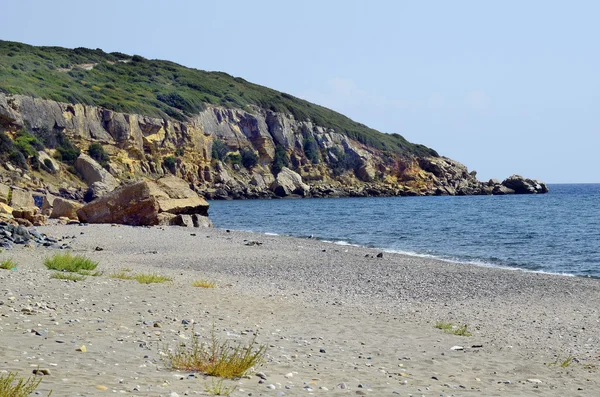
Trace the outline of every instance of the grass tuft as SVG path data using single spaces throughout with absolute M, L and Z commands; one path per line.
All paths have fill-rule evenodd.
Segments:
M 236 390 L 237 386 L 233 386 L 229 387 L 223 385 L 223 379 L 220 380 L 216 382 L 213 379 L 210 386 L 207 385 L 205 389 L 206 392 L 212 395 L 221 396 L 229 396 Z
M 125 269 L 125 268 L 115 272 L 109 274 L 109 277 L 112 278 L 124 280 L 131 280 L 135 278 L 133 275 L 127 273 L 132 270 L 128 269 Z
M 444 332 L 449 333 L 454 335 L 470 337 L 472 334 L 468 329 L 467 323 L 462 326 L 458 326 L 450 322 L 437 321 L 434 326 L 435 328 L 444 330 Z
M 216 286 L 216 282 L 210 281 L 204 279 L 200 279 L 192 282 L 191 284 L 193 287 L 208 288 L 215 288 Z
M 0 263 L 0 269 L 9 270 L 16 268 L 17 266 L 16 262 L 15 262 L 11 259 L 6 259 Z
M 77 273 L 61 272 L 55 272 L 49 277 L 52 279 L 56 279 L 74 281 L 81 281 L 85 280 L 86 277 Z
M 148 274 L 140 273 L 142 274 L 137 274 L 132 277 L 141 284 L 162 283 L 174 280 L 173 279 L 169 277 L 160 275 L 158 274 L 150 273 L 146 273 Z
M 183 344 L 179 345 L 175 350 L 167 349 L 167 358 L 171 367 L 175 369 L 190 371 L 196 371 L 204 373 L 210 376 L 214 376 L 229 379 L 238 378 L 244 375 L 249 369 L 262 363 L 266 352 L 266 345 L 259 345 L 257 349 L 253 348 L 255 338 L 247 345 L 238 344 L 232 347 L 228 341 L 220 341 L 216 336 L 213 328 L 211 340 L 208 344 L 200 342 L 198 337 L 193 331 L 190 347 Z
M 60 271 L 77 273 L 83 271 L 90 271 L 95 270 L 99 263 L 83 256 L 74 256 L 69 253 L 64 254 L 55 254 L 53 257 L 45 259 L 44 264 L 48 269 Z
M 30 377 L 26 379 L 20 378 L 17 379 L 17 373 L 9 372 L 6 374 L 0 374 L 0 396 L 15 397 L 26 397 L 35 392 L 41 382 L 41 377 Z

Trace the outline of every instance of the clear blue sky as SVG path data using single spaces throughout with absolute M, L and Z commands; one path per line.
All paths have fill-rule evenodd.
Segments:
M 153 1 L 51 1 L 2 0 L 2 39 L 31 44 L 95 48 L 169 60 L 198 69 L 222 71 L 326 106 L 383 132 L 398 132 L 411 141 L 425 144 L 477 171 L 479 179 L 504 178 L 514 173 L 551 182 L 600 182 L 597 151 L 600 147 L 600 23 L 600 2 L 590 1 L 377 1 L 327 0 Z

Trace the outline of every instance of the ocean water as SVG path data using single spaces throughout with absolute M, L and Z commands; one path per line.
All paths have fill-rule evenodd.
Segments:
M 411 197 L 218 201 L 211 201 L 210 215 L 216 227 L 303 237 L 310 237 L 345 244 L 353 244 L 415 255 L 436 257 L 444 260 L 591 277 L 600 277 L 600 184 L 549 184 L 550 192 L 544 195 L 479 196 L 457 197 Z

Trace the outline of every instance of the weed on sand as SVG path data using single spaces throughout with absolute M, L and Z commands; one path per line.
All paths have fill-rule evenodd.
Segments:
M 7 259 L 1 262 L 0 263 L 0 269 L 8 270 L 15 269 L 17 268 L 17 264 L 11 259 Z
M 78 273 L 81 272 L 90 272 L 96 269 L 99 263 L 85 257 L 78 255 L 75 256 L 69 253 L 63 254 L 55 254 L 54 256 L 45 259 L 44 264 L 48 269 L 57 271 Z
M 462 326 L 458 326 L 450 322 L 437 321 L 434 326 L 435 328 L 444 330 L 444 332 L 460 336 L 464 336 L 469 337 L 473 335 L 468 329 L 467 323 Z
M 212 281 L 209 281 L 204 279 L 200 279 L 192 282 L 191 284 L 193 287 L 206 288 L 214 288 L 216 287 L 216 283 Z
M 200 342 L 198 336 L 193 331 L 190 346 L 183 344 L 172 350 L 167 347 L 167 351 L 166 355 L 168 362 L 173 369 L 202 372 L 210 376 L 232 379 L 241 377 L 251 368 L 261 364 L 264 360 L 264 356 L 266 352 L 266 345 L 260 345 L 254 349 L 255 339 L 246 345 L 239 344 L 233 347 L 228 341 L 221 341 L 216 337 L 213 329 L 211 340 L 209 343 Z
M 49 278 L 56 279 L 74 281 L 81 281 L 85 280 L 86 276 L 75 273 L 63 272 L 54 272 Z
M 109 277 L 112 278 L 124 280 L 130 280 L 134 279 L 134 276 L 128 273 L 131 269 L 121 269 L 121 270 L 109 274 Z
M 26 379 L 22 378 L 17 378 L 17 373 L 11 372 L 4 374 L 0 374 L 0 396 L 15 397 L 26 397 L 35 392 L 41 382 L 42 378 L 40 377 L 31 377 Z
M 129 273 L 132 269 L 124 268 L 116 272 L 110 273 L 108 277 L 123 280 L 137 280 L 139 283 L 144 284 L 161 283 L 173 281 L 172 277 L 169 277 L 153 273 L 145 273 L 133 274 Z

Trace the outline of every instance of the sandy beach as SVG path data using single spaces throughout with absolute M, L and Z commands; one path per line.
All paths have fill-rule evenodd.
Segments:
M 54 396 L 91 396 L 121 393 L 144 396 L 210 395 L 204 390 L 213 380 L 203 375 L 169 369 L 163 353 L 167 347 L 188 341 L 193 332 L 208 342 L 213 328 L 220 339 L 247 344 L 256 335 L 256 343 L 268 346 L 265 363 L 242 378 L 224 383 L 238 386 L 231 396 L 367 395 L 374 396 L 587 396 L 600 395 L 598 375 L 600 284 L 598 280 L 465 265 L 390 253 L 377 257 L 381 251 L 311 240 L 216 229 L 191 229 L 178 227 L 148 228 L 104 225 L 41 226 L 38 230 L 69 242 L 73 252 L 97 260 L 103 275 L 76 282 L 52 279 L 42 261 L 57 252 L 53 249 L 20 247 L 0 253 L 0 259 L 12 258 L 18 265 L 17 270 L 0 270 L 0 369 L 28 376 L 37 368 L 49 369 L 38 390 L 44 396 L 52 389 Z M 134 273 L 153 272 L 174 278 L 171 283 L 143 285 L 134 280 L 110 279 L 110 273 L 129 268 Z M 434 327 L 437 321 L 467 324 L 472 336 L 452 335 Z M 216 288 L 194 288 L 190 283 L 199 278 L 216 282 Z

